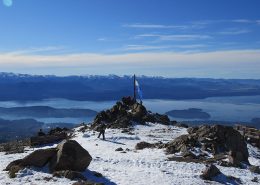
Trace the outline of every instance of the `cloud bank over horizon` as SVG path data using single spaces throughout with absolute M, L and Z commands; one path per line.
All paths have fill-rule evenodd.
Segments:
M 257 69 L 260 69 L 260 64 L 259 60 L 260 56 L 260 50 L 240 50 L 197 52 L 146 52 L 124 53 L 114 54 L 86 53 L 46 54 L 40 54 L 39 52 L 54 50 L 54 51 L 59 50 L 59 47 L 48 47 L 44 48 L 36 48 L 29 50 L 16 51 L 4 53 L 0 53 L 0 61 L 1 71 L 14 71 L 22 74 L 26 68 L 28 73 L 39 74 L 71 75 L 88 74 L 118 74 L 116 75 L 133 74 L 158 76 L 173 77 L 201 77 L 224 78 L 260 78 L 260 75 Z

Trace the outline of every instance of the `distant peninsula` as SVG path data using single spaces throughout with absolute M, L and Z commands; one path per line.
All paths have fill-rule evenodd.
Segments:
M 9 141 L 16 139 L 21 139 L 35 135 L 39 130 L 41 128 L 45 129 L 43 130 L 45 131 L 51 128 L 60 127 L 72 128 L 76 125 L 75 124 L 69 123 L 49 123 L 45 124 L 44 122 L 40 122 L 34 119 L 26 119 L 8 120 L 0 118 L 0 143 L 6 142 Z
M 165 113 L 170 116 L 175 118 L 192 119 L 208 119 L 212 116 L 206 112 L 202 111 L 202 109 L 194 108 L 188 108 L 190 109 L 180 110 L 172 110 Z
M 0 116 L 9 116 L 26 117 L 45 118 L 65 118 L 69 117 L 73 118 L 82 117 L 91 117 L 96 115 L 97 113 L 96 111 L 89 109 L 73 109 L 59 108 L 55 108 L 47 106 L 30 106 L 28 107 L 16 107 L 8 108 L 0 107 Z

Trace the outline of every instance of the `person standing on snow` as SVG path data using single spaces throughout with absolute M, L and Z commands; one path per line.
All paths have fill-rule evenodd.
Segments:
M 102 121 L 98 129 L 99 130 L 99 134 L 98 137 L 99 139 L 102 134 L 103 140 L 105 140 L 105 134 L 106 124 L 103 122 Z

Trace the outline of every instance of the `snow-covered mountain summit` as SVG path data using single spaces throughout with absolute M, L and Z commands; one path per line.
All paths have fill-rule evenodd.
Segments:
M 201 171 L 205 168 L 205 164 L 200 163 L 168 161 L 168 155 L 165 155 L 164 149 L 153 148 L 149 148 L 141 150 L 136 150 L 135 145 L 142 141 L 153 143 L 160 141 L 166 143 L 183 134 L 187 134 L 187 129 L 173 126 L 168 126 L 159 124 L 136 125 L 129 135 L 129 133 L 124 133 L 119 129 L 107 129 L 106 134 L 106 140 L 101 140 L 96 137 L 98 133 L 91 130 L 86 130 L 82 132 L 82 126 L 74 130 L 75 137 L 73 139 L 89 152 L 93 159 L 88 169 L 84 174 L 86 177 L 97 182 L 108 184 L 120 184 L 124 185 L 131 184 L 138 184 L 142 185 L 149 184 L 163 184 L 167 185 L 178 184 L 196 184 L 200 185 L 209 183 L 200 178 Z M 12 161 L 21 158 L 31 153 L 37 149 L 49 148 L 55 146 L 56 144 L 37 148 L 26 148 L 26 153 L 5 155 L 4 153 L 0 152 L 0 159 L 1 163 L 0 168 L 0 184 L 72 184 L 76 182 L 68 179 L 53 177 L 46 168 L 42 169 L 34 168 L 27 168 L 17 173 L 17 178 L 10 179 L 7 172 L 2 170 Z M 240 179 L 242 184 L 259 184 L 251 181 L 255 178 L 260 179 L 260 175 L 251 172 L 247 169 L 242 169 L 238 168 L 217 166 L 225 176 L 232 176 Z M 260 165 L 260 161 L 259 157 L 260 153 L 258 149 L 248 144 L 248 146 L 250 156 L 249 160 L 251 164 Z M 223 176 L 219 176 L 218 182 L 212 180 L 211 184 L 219 184 L 224 183 Z M 104 176 L 101 178 L 97 178 L 92 175 L 92 171 L 100 172 Z M 120 152 L 115 150 L 122 147 Z

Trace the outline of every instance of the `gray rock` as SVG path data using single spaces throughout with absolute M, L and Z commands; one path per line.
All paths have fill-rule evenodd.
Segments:
M 68 170 L 75 171 L 85 171 L 85 170 L 89 165 L 92 159 L 91 155 L 77 142 L 73 140 L 67 140 L 69 141 L 64 140 L 64 141 L 60 143 L 57 147 L 58 151 L 56 155 L 52 158 L 49 164 L 49 168 L 51 172 L 56 171 Z
M 57 149 L 55 148 L 50 148 L 48 149 L 40 149 L 35 151 L 24 158 L 20 164 L 22 166 L 29 166 L 42 167 L 46 165 L 51 159 L 51 158 L 55 156 L 57 152 Z
M 123 151 L 123 148 L 119 147 L 121 148 L 118 148 L 114 151 Z
M 241 162 L 248 163 L 248 157 L 249 155 L 246 142 L 239 132 L 229 126 L 217 125 L 208 126 L 210 125 L 206 125 L 202 126 L 188 129 L 189 134 L 180 136 L 174 140 L 166 144 L 166 154 L 173 154 L 177 152 L 186 152 L 195 147 L 198 147 L 211 153 L 215 155 L 222 154 L 226 154 L 231 152 L 230 158 L 230 163 L 234 166 L 239 167 Z
M 253 173 L 255 173 L 260 174 L 260 167 L 258 166 L 253 166 L 253 165 L 249 167 L 249 170 Z
M 13 166 L 18 166 L 22 168 L 24 167 L 31 166 L 38 167 L 42 167 L 46 165 L 51 159 L 51 158 L 55 156 L 57 152 L 57 149 L 55 148 L 51 148 L 47 149 L 43 149 L 37 150 L 33 152 L 27 156 L 22 159 L 19 159 L 12 162 L 8 164 L 8 165 L 5 170 L 10 171 Z
M 8 165 L 4 170 L 5 171 L 11 171 L 9 170 L 13 167 L 11 166 L 19 166 L 21 164 L 22 160 L 23 159 L 20 159 L 13 161 L 10 163 Z
M 205 180 L 212 180 L 212 178 L 220 174 L 221 173 L 219 169 L 214 165 L 211 164 L 210 166 L 206 167 L 207 168 L 203 171 L 201 176 L 200 177 Z
M 137 150 L 141 150 L 147 148 L 153 148 L 154 146 L 155 145 L 147 142 L 142 141 L 144 142 L 140 142 L 136 144 L 135 149 Z
M 228 156 L 229 162 L 232 166 L 240 167 L 241 165 L 241 161 L 243 161 L 243 157 L 242 153 L 238 151 L 234 152 L 235 151 L 230 151 Z

